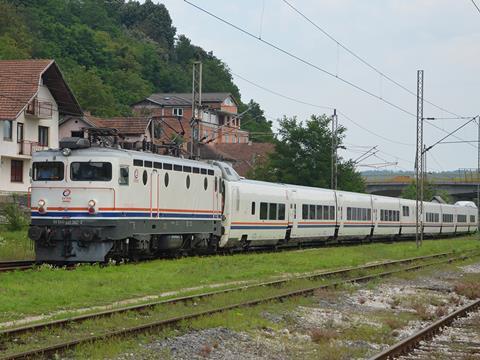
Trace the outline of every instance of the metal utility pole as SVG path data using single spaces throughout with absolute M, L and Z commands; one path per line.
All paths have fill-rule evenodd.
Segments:
M 337 136 L 338 126 L 338 119 L 336 109 L 334 111 L 332 118 L 332 136 L 331 147 L 332 145 L 331 152 L 331 189 L 336 190 L 337 188 L 337 178 L 338 164 L 337 160 L 338 144 L 337 140 L 338 140 Z
M 199 157 L 199 150 L 198 146 L 200 135 L 199 123 L 202 119 L 202 62 L 198 61 L 193 62 L 192 85 L 192 118 L 190 122 L 191 130 L 191 136 L 190 157 L 193 159 Z
M 477 126 L 478 124 L 477 131 L 477 236 L 480 241 L 480 116 L 477 116 Z
M 424 149 L 423 142 L 423 88 L 424 70 L 417 70 L 417 122 L 416 131 L 417 129 L 416 138 L 416 159 L 415 163 L 416 167 L 416 237 L 416 244 L 417 248 L 421 246 L 423 239 L 423 169 L 424 171 L 423 162 Z

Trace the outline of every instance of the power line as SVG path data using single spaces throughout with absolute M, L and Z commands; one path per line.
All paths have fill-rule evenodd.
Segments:
M 232 23 L 193 3 L 188 0 L 184 0 L 186 3 L 204 13 L 233 28 L 254 39 L 261 42 L 270 47 L 318 71 L 337 79 L 346 84 L 356 89 L 389 105 L 394 108 L 411 116 L 416 116 L 415 114 L 388 100 L 382 97 L 377 95 L 370 91 L 358 85 L 319 66 L 305 59 L 270 42 L 256 36 L 252 33 Z
M 261 42 L 270 47 L 310 67 L 339 80 L 344 83 L 360 91 L 389 105 L 394 108 L 415 118 L 417 115 L 388 100 L 371 92 L 352 82 L 334 74 L 309 61 L 302 58 L 274 44 L 263 39 L 259 38 L 252 33 L 232 23 L 193 3 L 188 0 L 183 0 L 189 5 L 206 14 L 231 27 L 256 40 Z M 433 124 L 428 124 L 431 126 L 443 132 L 448 133 L 447 131 Z
M 301 104 L 323 109 L 333 110 L 335 107 L 326 106 L 315 104 L 286 95 L 273 90 L 258 84 L 238 74 L 232 72 L 233 75 L 250 84 L 265 91 L 288 100 Z M 339 110 L 336 111 L 340 114 L 358 127 L 365 131 L 386 141 L 397 144 L 407 146 L 414 146 L 410 143 L 404 143 L 388 138 L 373 131 L 363 126 L 346 115 L 346 114 Z
M 340 47 L 346 51 L 355 58 L 381 76 L 410 94 L 416 97 L 417 94 L 384 73 L 376 67 L 371 64 L 366 60 L 345 45 L 340 42 L 325 30 L 299 10 L 288 1 L 286 0 L 281 0 L 299 15 L 321 32 Z M 425 99 L 424 101 L 438 109 L 455 116 L 458 117 L 461 115 L 456 114 Z
M 471 0 L 471 1 L 479 13 L 480 13 L 480 8 L 479 7 L 474 0 Z

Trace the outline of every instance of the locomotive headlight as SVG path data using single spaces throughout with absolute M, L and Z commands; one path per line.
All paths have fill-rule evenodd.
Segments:
M 92 215 L 96 213 L 95 205 L 96 207 L 96 201 L 94 200 L 90 200 L 88 203 L 88 212 L 91 216 Z
M 46 204 L 45 200 L 41 199 L 38 202 L 38 209 L 39 213 L 44 213 L 46 212 L 45 208 Z

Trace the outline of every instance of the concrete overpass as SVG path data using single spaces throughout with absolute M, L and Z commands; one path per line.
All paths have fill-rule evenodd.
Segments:
M 473 180 L 440 179 L 429 179 L 429 183 L 435 190 L 443 190 L 450 194 L 455 201 L 463 200 L 476 201 L 477 193 L 477 181 L 472 179 Z M 376 180 L 366 179 L 366 190 L 368 193 L 387 196 L 399 197 L 404 189 L 415 180 L 410 178 L 404 179 L 394 179 L 388 179 Z

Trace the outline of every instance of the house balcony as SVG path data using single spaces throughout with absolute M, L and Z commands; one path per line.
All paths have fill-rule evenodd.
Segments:
M 27 140 L 23 140 L 19 142 L 18 143 L 18 155 L 28 156 L 32 156 L 34 152 L 48 149 L 48 146 L 44 145 L 41 145 L 40 143 L 32 141 Z
M 30 102 L 25 110 L 25 116 L 29 118 L 38 119 L 48 119 L 52 118 L 53 114 L 53 106 L 51 102 L 41 101 L 35 99 Z

